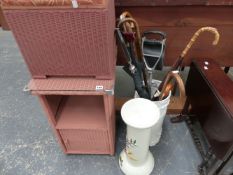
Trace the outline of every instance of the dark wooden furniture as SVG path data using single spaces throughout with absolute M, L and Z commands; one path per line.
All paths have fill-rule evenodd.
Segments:
M 233 38 L 233 10 L 232 6 L 233 2 L 232 0 L 227 1 L 219 0 L 177 0 L 173 1 L 159 0 L 143 0 L 145 1 L 137 0 L 116 0 L 116 16 L 118 17 L 122 12 L 126 10 L 130 12 L 138 22 L 142 32 L 149 29 L 154 29 L 164 31 L 167 35 L 165 61 L 166 66 L 171 66 L 184 48 L 195 31 L 204 26 L 208 26 L 217 27 L 221 36 L 219 44 L 215 47 L 211 45 L 212 41 L 212 35 L 207 33 L 203 34 L 194 45 L 186 57 L 186 65 L 189 65 L 191 58 L 205 58 L 207 52 L 209 58 L 212 58 L 218 62 L 222 66 L 233 66 L 233 59 L 231 59 L 231 55 L 233 55 L 233 51 L 231 45 L 231 38 Z M 121 53 L 119 53 L 118 60 L 118 64 L 123 64 L 125 59 Z
M 133 6 L 131 7 L 140 6 L 181 6 L 186 5 L 190 6 L 197 5 L 231 5 L 233 1 L 233 0 L 224 1 L 222 0 L 178 0 L 174 1 L 158 0 L 132 0 L 115 0 L 116 5 L 119 6 Z
M 210 59 L 204 59 L 200 60 L 196 60 L 192 63 L 186 85 L 187 100 L 190 111 L 186 110 L 188 115 L 187 122 L 189 126 L 195 142 L 203 158 L 203 162 L 199 167 L 202 173 L 210 175 L 217 174 L 226 174 L 223 171 L 225 165 L 233 158 L 233 91 L 233 82 L 224 72 L 217 63 Z M 229 175 L 233 173 L 233 163 L 229 168 L 224 170 L 224 171 L 228 171 Z
M 115 0 L 116 8 L 116 14 L 117 18 L 123 11 L 129 11 L 139 23 L 141 31 L 142 32 L 149 29 L 154 29 L 164 31 L 167 35 L 166 47 L 165 62 L 165 66 L 171 66 L 178 57 L 188 42 L 190 38 L 196 30 L 204 26 L 208 26 L 217 27 L 221 35 L 219 44 L 215 47 L 211 45 L 213 35 L 207 33 L 203 33 L 186 56 L 185 59 L 186 66 L 189 66 L 191 62 L 191 58 L 205 58 L 207 57 L 212 58 L 222 66 L 226 67 L 226 72 L 233 64 L 233 58 L 232 60 L 233 51 L 230 37 L 233 38 L 233 7 L 232 9 L 233 0 L 226 1 L 220 0 L 177 0 L 173 1 L 159 0 Z M 168 108 L 168 112 L 174 114 L 179 113 L 181 105 L 177 105 L 176 100 L 172 98 L 172 103 Z M 117 64 L 120 65 L 125 64 L 125 59 L 119 48 L 118 53 L 118 60 Z M 116 108 L 119 109 L 126 99 L 118 99 L 116 101 Z

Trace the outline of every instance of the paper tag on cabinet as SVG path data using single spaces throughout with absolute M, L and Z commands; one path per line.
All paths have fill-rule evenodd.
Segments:
M 78 8 L 79 5 L 78 4 L 77 0 L 71 0 L 72 2 L 73 9 L 74 8 Z

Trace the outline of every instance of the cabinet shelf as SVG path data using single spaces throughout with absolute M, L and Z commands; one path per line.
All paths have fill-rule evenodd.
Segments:
M 31 81 L 35 89 L 34 91 L 39 97 L 43 107 L 47 114 L 48 119 L 61 146 L 65 154 L 109 154 L 113 155 L 115 147 L 115 124 L 114 101 L 114 96 L 107 94 L 103 91 L 96 91 L 95 88 L 98 84 L 104 85 L 104 89 L 110 89 L 113 85 L 113 80 L 104 80 L 100 83 L 95 80 L 89 79 L 66 79 L 54 79 L 38 80 Z
M 107 129 L 106 122 L 103 98 L 103 96 L 96 95 L 94 96 L 83 95 L 75 96 L 77 95 L 73 95 L 71 96 L 65 96 L 62 101 L 58 110 L 57 117 L 56 115 L 57 120 L 56 129 L 94 129 L 105 130 Z

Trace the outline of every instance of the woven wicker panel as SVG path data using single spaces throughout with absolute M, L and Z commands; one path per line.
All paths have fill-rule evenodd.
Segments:
M 75 90 L 84 91 L 94 91 L 96 90 L 96 86 L 103 86 L 103 90 L 110 90 L 114 88 L 114 79 L 110 80 L 99 80 L 87 78 L 50 78 L 46 79 L 33 79 L 30 81 L 28 86 L 31 91 L 57 91 L 77 91 Z
M 109 1 L 109 5 L 107 9 L 66 9 L 54 10 L 50 9 L 38 10 L 5 10 L 5 15 L 23 55 L 33 77 L 50 76 L 94 76 L 100 79 L 110 79 L 113 77 L 116 57 L 116 51 L 114 39 L 115 14 L 113 1 Z
M 41 101 L 45 111 L 47 112 L 47 116 L 53 128 L 56 129 L 55 133 L 59 132 L 57 136 L 60 142 L 65 153 L 71 154 L 109 154 L 113 155 L 115 151 L 115 122 L 114 97 L 105 94 L 103 95 L 92 95 L 92 93 L 85 94 L 76 95 L 64 96 L 57 95 L 49 96 L 45 95 L 40 96 Z
M 108 139 L 108 135 L 107 131 L 93 130 L 90 129 L 86 130 L 82 130 L 79 129 L 75 130 L 60 130 L 60 133 L 64 141 L 68 153 L 71 152 L 76 152 L 85 154 L 89 153 L 94 154 L 106 154 L 110 152 L 110 144 Z
M 109 104 L 110 109 L 112 107 L 111 117 L 110 117 L 108 122 L 109 126 L 109 134 L 110 148 L 112 152 L 113 155 L 115 151 L 115 146 L 116 130 L 116 120 L 115 109 L 114 102 L 114 98 L 112 98 L 112 100 Z
M 72 1 L 70 0 L 2 0 L 2 5 L 6 7 L 17 6 L 17 7 L 20 6 L 24 7 L 27 6 L 70 6 L 71 8 L 72 4 Z M 90 5 L 90 7 L 95 7 L 95 5 L 104 5 L 105 1 L 106 0 L 78 0 L 76 1 L 80 4 L 78 5 Z
M 165 0 L 116 0 L 116 5 L 119 6 L 171 6 L 188 5 L 206 5 L 208 0 L 169 0 L 171 1 Z

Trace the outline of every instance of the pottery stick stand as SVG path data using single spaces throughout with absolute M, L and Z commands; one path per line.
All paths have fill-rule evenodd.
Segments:
M 151 127 L 156 124 L 159 120 L 160 112 L 158 108 L 154 103 L 149 100 L 144 99 L 140 98 L 136 98 L 129 101 L 124 104 L 122 108 L 121 113 L 122 118 L 127 125 L 126 143 L 126 147 L 121 153 L 119 157 L 119 164 L 122 171 L 127 175 L 149 175 L 152 171 L 154 167 L 154 159 L 149 149 L 150 140 L 151 134 Z

